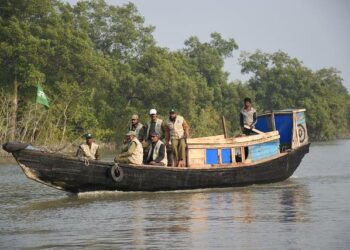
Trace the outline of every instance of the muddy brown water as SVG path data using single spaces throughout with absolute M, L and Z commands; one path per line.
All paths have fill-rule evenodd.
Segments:
M 147 248 L 164 249 L 338 249 L 350 249 L 350 140 L 341 140 L 328 143 L 314 143 L 293 177 L 286 181 L 267 185 L 255 185 L 242 188 L 209 189 L 201 190 L 166 192 L 95 192 L 73 195 L 53 189 L 27 179 L 14 162 L 0 164 L 0 249 L 74 249 L 143 249 Z M 105 155 L 105 159 L 112 159 L 113 155 Z

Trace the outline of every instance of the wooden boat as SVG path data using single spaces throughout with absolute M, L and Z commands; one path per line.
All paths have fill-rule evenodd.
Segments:
M 153 191 L 208 188 L 241 186 L 282 181 L 290 177 L 298 167 L 302 159 L 309 151 L 309 145 L 304 114 L 306 110 L 283 110 L 267 113 L 258 117 L 258 122 L 256 127 L 260 132 L 256 135 L 233 138 L 225 138 L 223 135 L 190 139 L 187 140 L 187 166 L 182 168 L 144 165 L 121 164 L 99 161 L 89 161 L 65 155 L 44 151 L 29 144 L 17 143 L 7 143 L 3 145 L 4 150 L 11 152 L 25 174 L 28 178 L 55 188 L 75 193 L 80 192 L 106 190 L 137 191 Z

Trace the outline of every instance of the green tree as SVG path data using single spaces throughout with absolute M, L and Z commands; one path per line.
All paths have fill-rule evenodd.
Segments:
M 197 70 L 206 80 L 209 86 L 213 86 L 223 84 L 227 82 L 227 74 L 223 70 L 224 63 L 224 59 L 232 56 L 232 51 L 239 48 L 234 39 L 224 40 L 219 33 L 211 33 L 211 41 L 208 43 L 201 43 L 197 37 L 191 37 L 185 41 L 185 46 L 184 52 L 189 58 L 191 63 L 196 66 Z
M 44 80 L 44 76 L 38 68 L 40 64 L 45 63 L 45 57 L 39 56 L 45 54 L 48 48 L 48 43 L 33 34 L 41 30 L 41 24 L 47 20 L 47 14 L 51 7 L 51 1 L 47 0 L 25 1 L 14 1 L 6 0 L 0 2 L 0 77 L 1 85 L 11 93 L 11 106 L 10 119 L 9 140 L 14 140 L 16 135 L 19 91 L 24 91 L 27 87 Z
M 264 53 L 258 51 L 252 54 L 246 53 L 241 56 L 240 61 L 242 68 L 242 73 L 246 73 L 252 75 L 248 82 L 250 86 L 256 95 L 256 100 L 260 107 L 265 110 L 292 108 L 307 108 L 307 113 L 309 133 L 312 139 L 319 140 L 328 140 L 343 135 L 348 127 L 346 111 L 348 103 L 349 96 L 345 88 L 342 84 L 342 80 L 337 71 L 333 69 L 324 69 L 314 72 L 306 67 L 297 58 L 292 58 L 285 53 L 280 51 L 272 54 Z

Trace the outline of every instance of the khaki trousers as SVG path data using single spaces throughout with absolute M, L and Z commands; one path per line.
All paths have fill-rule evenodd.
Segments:
M 116 162 L 121 163 L 125 163 L 129 164 L 130 162 L 128 158 L 126 157 L 122 157 L 118 159 L 113 160 Z
M 172 148 L 173 148 L 174 159 L 177 164 L 180 160 L 186 161 L 186 146 L 185 139 L 171 139 Z

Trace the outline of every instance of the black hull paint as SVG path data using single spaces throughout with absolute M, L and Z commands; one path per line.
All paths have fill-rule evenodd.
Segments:
M 17 161 L 28 178 L 59 189 L 75 193 L 80 192 L 109 190 L 132 191 L 160 191 L 205 188 L 242 186 L 254 184 L 271 183 L 285 180 L 291 176 L 297 168 L 305 154 L 309 152 L 309 143 L 275 159 L 254 165 L 239 167 L 231 167 L 199 169 L 144 166 L 126 165 L 122 164 L 117 167 L 113 163 L 96 161 L 92 161 L 88 163 L 71 157 L 34 150 L 25 149 L 12 152 Z M 117 177 L 112 175 L 112 169 L 118 168 Z

